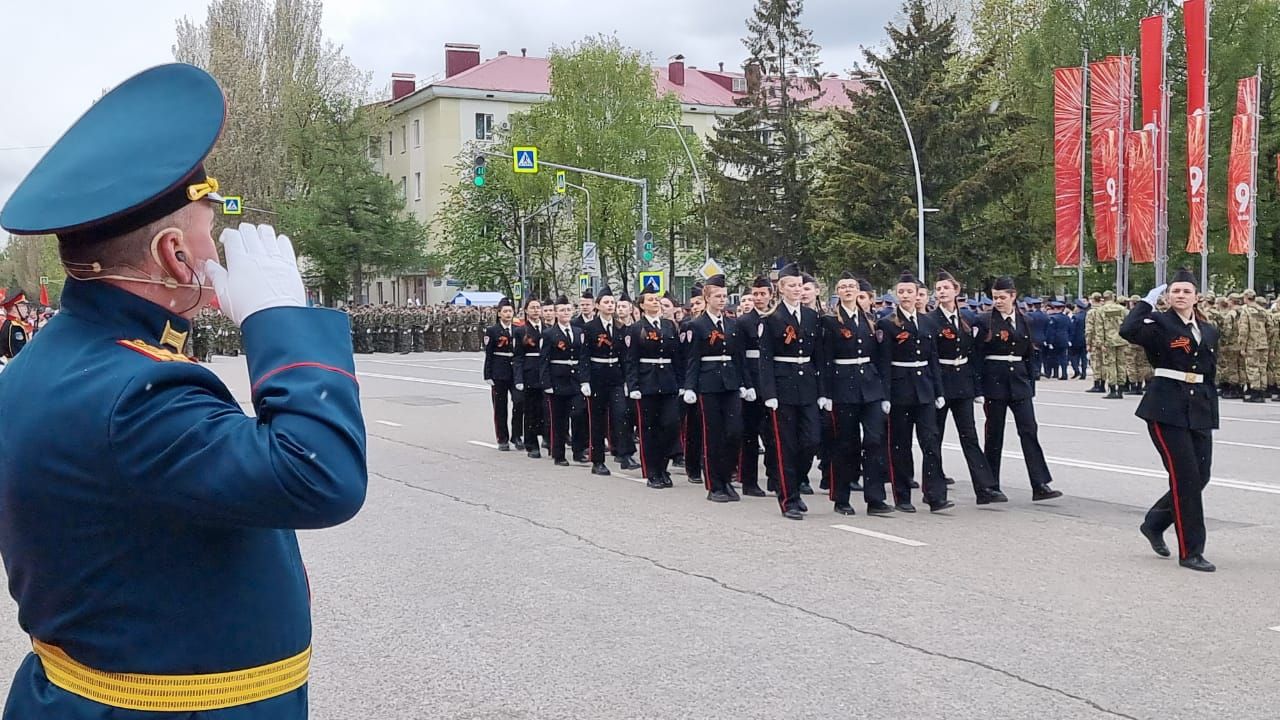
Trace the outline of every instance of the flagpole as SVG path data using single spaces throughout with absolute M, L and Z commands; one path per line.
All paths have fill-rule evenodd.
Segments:
M 1256 244 L 1258 151 L 1260 123 L 1261 73 L 1261 65 L 1258 64 L 1256 74 L 1258 94 L 1249 110 L 1252 115 L 1250 181 L 1251 211 L 1247 274 L 1247 288 L 1254 288 L 1255 274 Z
M 1081 154 L 1080 170 L 1081 174 L 1080 215 L 1078 257 L 1078 265 L 1077 300 L 1084 296 L 1084 280 L 1083 276 L 1084 268 L 1086 211 L 1085 211 L 1086 165 L 1087 115 L 1089 77 L 1088 50 L 1084 49 L 1083 54 L 1082 75 Z
M 1201 277 L 1200 292 L 1208 292 L 1208 248 L 1209 244 L 1208 227 L 1208 216 L 1210 144 L 1210 131 L 1211 119 L 1209 85 L 1209 72 L 1211 52 L 1211 35 L 1210 31 L 1212 0 L 1205 0 L 1205 32 L 1206 36 L 1205 55 L 1203 111 L 1204 115 L 1204 175 L 1203 180 L 1204 188 L 1203 217 L 1201 233 Z
M 1154 284 L 1159 285 L 1165 280 L 1168 258 L 1168 195 L 1169 135 L 1168 131 L 1171 96 L 1169 90 L 1167 64 L 1169 43 L 1169 13 L 1168 0 L 1162 2 L 1162 44 L 1160 92 L 1161 96 L 1161 113 L 1158 122 L 1156 144 L 1157 158 L 1157 243 L 1154 270 Z

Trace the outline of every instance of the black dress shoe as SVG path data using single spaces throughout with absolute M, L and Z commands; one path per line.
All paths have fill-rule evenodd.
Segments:
M 936 513 L 955 507 L 955 503 L 950 500 L 946 500 L 936 503 L 929 503 L 930 511 Z
M 692 484 L 704 484 L 701 475 L 688 475 L 687 478 L 688 482 Z
M 1144 523 L 1139 528 L 1142 535 L 1148 540 L 1153 551 L 1158 555 L 1162 557 L 1169 557 L 1171 554 L 1170 550 L 1160 534 L 1158 534 L 1148 528 Z
M 834 512 L 841 515 L 851 516 L 856 515 L 855 509 L 847 503 L 843 504 L 838 503 L 834 505 Z
M 913 478 L 910 482 L 910 488 L 913 489 L 920 489 L 920 484 L 915 480 Z
M 737 502 L 741 500 L 741 496 L 739 494 L 731 485 L 727 485 L 724 489 L 724 493 L 729 497 L 730 501 Z
M 757 486 L 751 487 L 744 487 L 742 493 L 744 495 L 754 497 L 766 497 L 769 495 Z
M 998 490 L 989 490 L 978 496 L 977 501 L 977 505 L 983 505 L 995 503 L 1004 503 L 1008 502 L 1007 496 Z
M 860 482 L 852 482 L 849 489 L 853 492 L 862 492 L 863 488 Z
M 684 455 L 674 457 L 671 461 L 671 466 L 683 468 L 685 465 Z
M 589 460 L 586 454 L 573 454 L 573 462 L 580 464 L 588 464 Z
M 796 506 L 801 512 L 808 513 L 809 509 L 806 504 L 801 498 L 796 498 Z
M 1208 561 L 1201 555 L 1194 555 L 1180 561 L 1180 565 L 1189 569 L 1204 572 L 1213 572 L 1217 569 L 1213 564 Z
M 667 488 L 673 488 L 673 482 L 671 476 L 668 472 L 662 472 L 662 478 L 663 486 Z
M 811 495 L 815 493 L 809 483 L 806 482 L 799 485 L 799 493 L 803 495 Z
M 956 481 L 952 478 L 948 477 L 944 477 L 945 483 L 946 485 L 951 486 L 949 485 L 954 485 Z
M 868 503 L 867 512 L 870 515 L 890 515 L 894 513 L 895 509 L 886 503 L 882 502 L 874 502 Z
M 620 463 L 620 469 L 627 471 L 641 469 L 641 465 L 637 463 L 629 458 L 625 458 Z
M 707 498 L 709 501 L 719 503 L 729 503 L 731 501 L 728 495 L 718 491 L 708 492 Z
M 828 482 L 824 479 L 825 480 L 820 481 L 819 489 L 825 491 L 830 489 Z
M 510 443 L 499 443 L 497 450 L 504 452 L 509 452 L 511 449 Z
M 908 502 L 898 503 L 895 505 L 895 509 L 901 512 L 910 513 L 916 513 L 916 508 L 912 504 Z
M 539 459 L 542 457 L 539 450 L 535 449 L 527 452 L 527 457 L 534 459 Z
M 792 520 L 803 520 L 804 516 L 802 512 L 795 508 L 789 508 L 781 512 L 784 518 Z
M 1033 501 L 1039 501 L 1048 500 L 1061 497 L 1064 493 L 1053 489 L 1047 485 L 1046 485 L 1033 488 Z
M 567 460 L 562 459 L 558 459 L 553 463 L 557 466 L 567 467 L 572 464 Z
M 607 476 L 611 476 L 611 471 L 602 463 L 600 464 L 594 464 L 591 471 L 592 475 Z
M 650 478 L 646 484 L 648 488 L 655 489 L 662 489 L 666 487 L 665 483 L 659 478 Z

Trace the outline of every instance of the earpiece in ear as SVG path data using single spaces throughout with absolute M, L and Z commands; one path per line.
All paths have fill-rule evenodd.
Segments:
M 184 252 L 179 250 L 175 254 L 176 259 L 182 262 L 186 263 L 186 257 Z

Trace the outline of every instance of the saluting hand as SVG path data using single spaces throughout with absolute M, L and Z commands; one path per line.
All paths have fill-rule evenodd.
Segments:
M 1149 291 L 1144 299 L 1146 303 L 1154 307 L 1159 298 L 1164 293 L 1168 286 L 1167 284 L 1162 284 Z
M 277 236 L 272 226 L 241 223 L 238 229 L 224 229 L 220 236 L 227 262 L 226 269 L 214 260 L 206 261 L 205 270 L 214 287 L 221 310 L 238 325 L 258 311 L 275 307 L 306 307 L 306 295 L 293 246 L 289 238 L 284 235 Z

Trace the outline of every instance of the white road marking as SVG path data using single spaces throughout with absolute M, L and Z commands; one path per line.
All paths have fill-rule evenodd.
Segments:
M 1244 418 L 1236 417 L 1220 416 L 1220 420 L 1228 420 L 1242 422 L 1249 422 L 1263 424 L 1267 424 L 1280 425 L 1280 420 L 1271 420 L 1252 418 Z
M 488 384 L 480 384 L 431 379 L 375 373 L 357 372 L 357 376 L 417 383 L 455 387 L 478 389 L 485 390 L 489 389 Z
M 1269 627 L 1268 629 L 1273 631 L 1280 632 L 1280 626 Z
M 418 362 L 408 361 L 400 361 L 402 362 L 380 360 L 362 359 L 362 362 L 403 367 L 412 367 L 424 369 L 432 369 L 450 372 L 480 373 L 484 371 L 480 369 L 463 368 L 431 365 L 425 365 Z
M 1036 401 L 1035 406 L 1057 407 L 1098 411 L 1104 410 L 1105 408 L 1097 406 L 1083 405 L 1062 403 L 1042 402 Z
M 888 534 L 844 524 L 836 524 L 831 526 L 832 528 L 869 537 L 888 541 L 912 547 L 921 547 L 928 545 L 922 542 Z
M 403 427 L 402 424 L 384 420 L 377 420 L 376 423 L 391 427 Z
M 1280 450 L 1280 446 L 1275 446 L 1260 444 L 1221 440 L 1215 439 L 1214 444 L 1226 445 L 1259 449 L 1270 450 Z
M 496 450 L 498 449 L 498 445 L 495 443 L 491 443 L 475 440 L 468 440 L 467 442 L 470 444 Z
M 1056 428 L 1083 431 L 1098 432 L 1106 434 L 1137 435 L 1140 433 L 1129 431 L 1091 427 L 1049 423 L 1037 421 L 1039 426 L 1044 427 Z M 1016 424 L 1014 418 L 1006 418 L 1006 425 L 1011 425 Z

